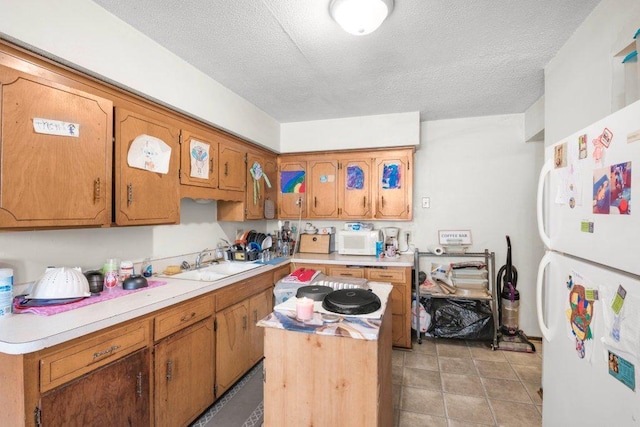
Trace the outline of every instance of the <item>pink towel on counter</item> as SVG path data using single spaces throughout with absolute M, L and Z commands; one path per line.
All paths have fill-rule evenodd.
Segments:
M 289 283 L 309 283 L 319 275 L 320 271 L 312 269 L 299 268 L 287 276 L 282 279 L 281 278 L 282 282 Z
M 66 304 L 35 307 L 21 307 L 20 302 L 24 297 L 15 297 L 13 303 L 13 313 L 31 313 L 39 315 L 48 316 L 64 312 L 86 306 L 120 297 L 152 288 L 161 286 L 166 284 L 166 281 L 157 281 L 149 280 L 147 287 L 131 290 L 125 290 L 120 287 L 116 287 L 109 290 L 105 289 L 100 295 L 87 297 L 75 302 Z

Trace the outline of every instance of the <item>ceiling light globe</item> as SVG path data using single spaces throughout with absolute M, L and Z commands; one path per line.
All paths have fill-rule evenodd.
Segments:
M 389 12 L 389 8 L 384 0 L 333 0 L 330 5 L 331 14 L 334 20 L 347 32 L 354 35 L 366 35 L 376 30 L 386 18 Z

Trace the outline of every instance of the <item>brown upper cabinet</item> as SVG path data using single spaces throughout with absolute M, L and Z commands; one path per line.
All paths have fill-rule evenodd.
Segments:
M 0 65 L 0 110 L 2 114 L 0 128 L 0 228 L 46 227 L 57 226 L 108 226 L 111 222 L 112 117 L 112 102 L 100 97 Z
M 179 168 L 179 141 L 180 129 L 140 113 L 127 110 L 123 108 L 115 108 L 115 145 L 116 149 L 115 164 L 115 217 L 117 225 L 170 224 L 179 222 L 180 197 L 178 172 Z M 168 168 L 164 168 L 168 162 Z
M 276 196 L 276 178 L 277 164 L 276 155 L 274 154 L 249 150 L 246 155 L 246 189 L 243 200 L 239 201 L 218 201 L 217 217 L 219 221 L 237 221 L 265 219 L 265 204 L 268 199 L 273 205 L 275 210 Z
M 288 156 L 284 157 L 280 156 L 278 160 L 277 194 L 278 218 L 286 219 L 290 218 L 307 217 L 306 201 L 307 167 L 307 160 L 303 157 Z
M 413 160 L 413 150 L 395 150 L 397 151 L 380 152 L 375 159 L 375 169 L 376 173 L 375 180 L 375 206 L 374 219 L 397 219 L 408 220 L 412 219 L 412 194 L 413 172 L 412 166 Z
M 300 208 L 295 203 L 302 199 L 302 217 L 312 219 L 379 219 L 410 220 L 412 216 L 412 189 L 413 173 L 412 166 L 414 148 L 404 148 L 391 150 L 339 152 L 316 154 L 307 152 L 304 157 L 298 155 L 284 155 L 279 158 L 278 204 L 280 218 L 297 218 L 300 214 Z
M 246 149 L 241 145 L 230 139 L 220 138 L 219 147 L 219 188 L 222 190 L 241 191 L 245 191 L 246 185 L 245 172 L 246 174 Z
M 185 129 L 181 130 L 181 152 L 180 183 L 184 185 L 189 185 L 208 188 L 218 188 L 218 142 L 213 135 L 195 133 Z

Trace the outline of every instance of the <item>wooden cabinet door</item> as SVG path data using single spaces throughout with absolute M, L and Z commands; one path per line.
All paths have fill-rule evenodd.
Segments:
M 179 209 L 180 205 L 178 172 L 179 166 L 179 129 L 137 113 L 116 107 L 115 135 L 116 141 L 116 174 L 115 185 L 116 221 L 117 225 L 170 224 L 179 222 Z M 147 148 L 138 142 L 144 139 L 144 134 L 159 139 L 171 148 L 168 174 L 148 170 L 156 167 L 155 163 L 162 154 L 152 140 Z M 144 169 L 128 166 L 128 155 L 132 145 L 139 136 L 132 154 L 139 158 L 144 155 Z
M 216 373 L 217 395 L 220 395 L 235 383 L 238 378 L 245 373 L 248 367 L 248 325 L 249 321 L 248 314 L 248 302 L 245 301 L 234 305 L 216 314 L 217 325 L 216 336 Z
M 215 357 L 214 346 L 213 317 L 188 328 L 159 342 L 155 347 L 155 425 L 175 426 L 186 425 L 200 415 L 214 400 L 214 361 Z
M 311 160 L 307 162 L 308 178 L 307 182 L 308 186 L 308 218 L 338 218 L 338 163 L 336 160 L 322 159 L 317 160 Z
M 201 135 L 197 135 L 187 130 L 181 130 L 181 156 L 180 183 L 184 185 L 189 185 L 210 188 L 218 188 L 218 143 L 210 137 Z
M 372 171 L 370 159 L 357 159 L 341 161 L 340 165 L 339 180 L 339 201 L 341 206 L 340 217 L 347 219 L 359 219 L 370 218 L 372 215 L 371 207 L 372 199 L 371 193 Z
M 288 160 L 280 161 L 278 171 L 278 217 L 283 219 L 288 218 L 297 218 L 301 215 L 304 219 L 306 215 L 306 160 Z
M 241 191 L 245 191 L 246 178 L 245 177 L 245 152 L 239 146 L 231 145 L 220 141 L 219 146 L 219 181 L 218 185 L 220 189 L 224 190 Z
M 407 294 L 407 287 L 403 284 L 393 284 L 393 288 L 390 296 L 391 300 L 392 316 L 392 342 L 395 347 L 411 348 L 411 339 L 410 312 L 406 312 L 405 309 L 406 302 L 409 297 Z
M 5 67 L 0 65 L 0 109 L 1 115 L 0 132 L 0 228 L 23 227 L 109 225 L 111 221 L 111 198 L 112 131 L 113 109 L 111 101 Z
M 403 152 L 392 152 L 385 156 L 375 159 L 376 171 L 375 183 L 376 187 L 376 208 L 374 217 L 377 219 L 411 219 L 412 191 L 412 179 L 409 174 L 413 172 L 410 168 L 412 161 L 412 157 L 407 150 Z
M 249 367 L 252 366 L 262 358 L 264 353 L 264 328 L 256 326 L 257 322 L 265 317 L 272 311 L 273 303 L 273 293 L 271 288 L 250 298 L 249 303 L 249 314 L 250 318 L 249 327 L 249 340 L 250 344 L 249 355 Z
M 265 186 L 264 178 L 256 179 L 255 180 L 251 172 L 254 163 L 258 164 L 264 172 L 265 164 L 263 157 L 253 153 L 247 153 L 246 182 L 247 182 L 246 201 L 246 219 L 264 219 L 264 208 Z
M 62 426 L 66 427 L 75 426 L 79 427 L 90 426 L 147 426 L 151 424 L 150 415 L 150 392 L 149 349 L 144 349 L 77 379 L 42 395 L 40 403 L 40 424 L 49 427 Z

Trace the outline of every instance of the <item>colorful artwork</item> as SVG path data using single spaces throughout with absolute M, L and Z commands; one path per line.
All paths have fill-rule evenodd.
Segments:
M 594 148 L 592 155 L 595 162 L 602 164 L 604 161 L 604 155 L 606 150 L 610 145 L 613 138 L 613 133 L 606 127 L 600 135 L 592 141 Z
M 586 134 L 582 134 L 584 135 L 579 136 L 578 142 L 579 152 L 579 159 L 585 159 L 587 156 L 587 144 L 588 140 Z
M 593 334 L 590 326 L 593 319 L 593 309 L 594 301 L 587 299 L 587 293 L 584 286 L 574 283 L 575 277 L 566 284 L 571 287 L 569 294 L 569 308 L 567 311 L 572 333 L 575 338 L 575 348 L 580 358 L 585 358 L 586 351 L 585 348 L 585 341 L 593 339 Z
M 401 188 L 401 176 L 400 165 L 396 164 L 384 164 L 383 167 L 382 185 L 382 189 L 397 189 Z
M 593 214 L 610 214 L 610 183 L 609 179 L 610 173 L 610 168 L 603 168 L 599 169 L 595 169 L 593 176 Z
M 353 165 L 354 166 L 347 166 L 346 177 L 346 190 L 362 190 L 364 187 L 364 173 L 361 167 Z
M 191 170 L 190 175 L 192 177 L 207 179 L 209 178 L 209 170 L 208 166 L 209 154 L 209 144 L 203 143 L 199 141 L 192 139 L 190 143 Z
M 631 192 L 631 162 L 627 162 L 611 166 L 610 175 L 610 214 L 616 214 L 616 213 L 629 215 L 631 212 L 630 206 Z
M 305 193 L 305 171 L 281 171 L 280 173 L 281 193 Z
M 620 356 L 608 350 L 608 360 L 609 374 L 621 382 L 635 392 L 635 368 L 633 364 Z
M 567 143 L 565 142 L 554 147 L 554 166 L 557 170 L 557 168 L 563 168 L 567 166 Z

